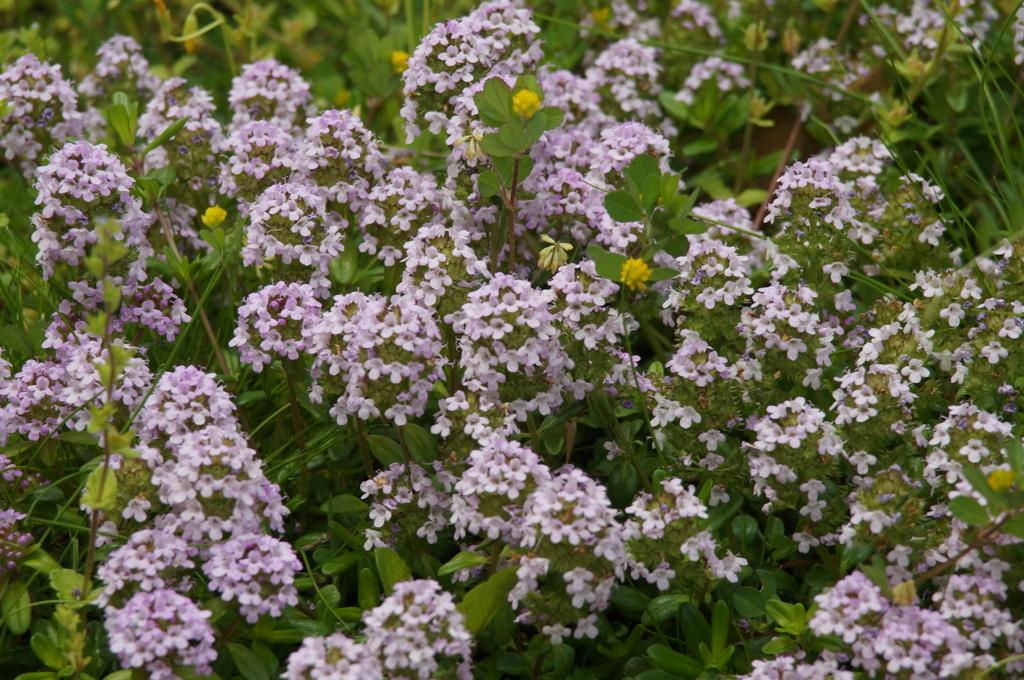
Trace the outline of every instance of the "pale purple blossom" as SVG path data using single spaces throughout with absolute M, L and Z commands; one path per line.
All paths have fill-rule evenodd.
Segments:
M 312 114 L 310 86 L 297 71 L 273 59 L 263 59 L 243 66 L 240 74 L 233 79 L 228 99 L 233 114 L 228 131 L 232 134 L 251 121 L 267 121 L 290 131 Z
M 277 358 L 297 362 L 303 354 L 315 354 L 316 350 L 313 340 L 314 330 L 320 321 L 320 304 L 316 299 L 316 291 L 308 284 L 279 282 L 260 289 L 246 297 L 238 311 L 238 321 L 233 338 L 228 346 L 239 347 L 241 363 L 250 364 L 257 373 Z
M 81 95 L 89 99 L 109 98 L 116 91 L 123 91 L 132 99 L 148 100 L 160 85 L 160 80 L 149 71 L 149 63 L 142 52 L 142 48 L 134 38 L 123 35 L 116 35 L 105 42 L 97 51 L 98 60 L 92 72 L 84 78 L 78 88 Z
M 208 587 L 227 602 L 238 601 L 241 615 L 250 623 L 256 623 L 262 615 L 268 614 L 280 618 L 285 607 L 297 605 L 298 596 L 294 581 L 296 572 L 303 568 L 290 543 L 265 535 L 249 534 L 234 537 L 222 543 L 217 543 L 210 547 L 208 557 L 203 566 L 203 572 L 208 578 Z
M 369 296 L 362 293 L 336 296 L 333 308 L 324 313 L 320 324 L 314 331 L 315 340 L 321 349 L 312 369 L 315 383 L 311 398 L 319 402 L 325 392 L 340 395 L 330 412 L 341 425 L 353 416 L 361 420 L 383 417 L 399 426 L 424 414 L 429 393 L 447 363 L 442 351 L 441 333 L 433 310 L 407 295 L 395 295 L 389 301 L 378 295 Z
M 192 667 L 197 675 L 208 675 L 212 673 L 211 663 L 218 657 L 214 648 L 215 633 L 209 621 L 212 611 L 201 608 L 190 598 L 167 589 L 159 589 L 152 591 L 139 591 L 124 606 L 104 619 L 111 650 L 119 659 L 123 667 L 131 669 L 143 669 L 151 680 L 181 680 L 174 670 L 176 666 Z
M 83 119 L 77 108 L 78 98 L 70 82 L 63 77 L 60 65 L 42 62 L 33 54 L 29 53 L 19 58 L 0 74 L 0 99 L 8 108 L 7 113 L 0 120 L 0 139 L 6 159 L 18 161 L 26 178 L 31 179 L 37 175 L 37 167 L 54 145 L 62 146 L 70 139 L 83 135 Z

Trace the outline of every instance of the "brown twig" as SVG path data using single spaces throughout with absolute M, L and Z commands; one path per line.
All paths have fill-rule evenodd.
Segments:
M 755 229 L 759 228 L 761 224 L 779 178 L 786 166 L 789 157 L 795 145 L 803 120 L 803 116 L 797 116 L 795 120 L 781 158 L 780 159 L 768 187 L 767 194 L 758 211 L 753 223 Z

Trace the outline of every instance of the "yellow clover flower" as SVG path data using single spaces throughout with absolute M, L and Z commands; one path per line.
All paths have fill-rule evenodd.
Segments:
M 1014 483 L 1016 475 L 1012 470 L 999 469 L 992 472 L 987 479 L 990 487 L 996 491 L 1004 491 L 1010 489 Z
M 526 89 L 522 89 L 513 95 L 513 109 L 515 114 L 528 118 L 532 117 L 540 108 L 541 101 L 538 95 L 530 90 Z
M 408 61 L 410 57 L 410 54 L 404 51 L 399 50 L 397 51 L 393 51 L 390 56 L 392 65 L 396 73 L 402 73 L 408 69 Z
M 227 217 L 227 211 L 216 205 L 207 209 L 204 213 L 201 219 L 204 225 L 212 229 L 221 225 Z
M 652 271 L 650 267 L 642 260 L 634 258 L 629 258 L 623 263 L 621 272 L 620 281 L 632 290 L 646 290 L 646 283 L 650 278 Z

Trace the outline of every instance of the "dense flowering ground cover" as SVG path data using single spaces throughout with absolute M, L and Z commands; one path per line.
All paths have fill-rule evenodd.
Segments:
M 156 3 L 0 3 L 0 138 L 7 163 L 0 172 L 0 676 L 26 680 L 489 678 L 981 679 L 1024 675 L 1024 455 L 1020 409 L 1024 382 L 1023 10 L 1014 2 L 712 0 L 438 3 Z

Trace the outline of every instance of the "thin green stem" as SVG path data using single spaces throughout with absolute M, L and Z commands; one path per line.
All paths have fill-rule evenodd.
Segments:
M 412 0 L 404 0 L 404 11 L 407 36 L 408 52 L 410 55 L 414 52 L 416 45 L 416 41 L 415 30 L 413 22 L 414 13 Z
M 625 296 L 625 285 L 620 287 L 620 312 L 622 316 L 624 342 L 626 347 L 627 359 L 630 365 L 630 369 L 637 395 L 648 431 L 651 435 L 654 447 L 662 464 L 667 467 L 668 462 L 655 435 L 651 421 L 645 394 L 641 388 L 631 346 L 630 333 L 627 320 L 629 315 L 624 311 L 626 305 Z
M 1024 654 L 1018 654 L 1001 659 L 1000 661 L 985 669 L 978 675 L 974 676 L 974 680 L 982 680 L 992 672 L 997 670 L 1011 663 L 1024 660 Z
M 746 180 L 748 162 L 753 135 L 753 119 L 749 108 L 753 101 L 756 85 L 758 58 L 760 54 L 761 34 L 761 22 L 764 4 L 764 0 L 758 0 L 754 24 L 754 29 L 756 33 L 747 76 L 749 83 L 748 98 L 748 109 L 739 162 L 737 169 L 733 193 L 738 195 Z

